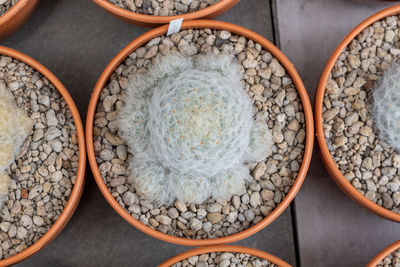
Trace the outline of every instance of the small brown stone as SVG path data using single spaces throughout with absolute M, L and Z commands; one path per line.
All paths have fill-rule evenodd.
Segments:
M 105 134 L 106 139 L 113 145 L 115 146 L 122 145 L 124 142 L 125 141 L 121 138 L 115 135 L 108 131 Z
M 372 89 L 374 86 L 374 82 L 371 80 L 367 80 L 363 87 L 364 89 L 364 90 L 368 91 Z
M 221 221 L 222 217 L 220 213 L 216 212 L 217 213 L 210 213 L 207 215 L 207 219 L 213 224 L 215 224 Z
M 26 199 L 28 198 L 28 191 L 26 189 L 22 189 L 21 192 L 21 198 Z

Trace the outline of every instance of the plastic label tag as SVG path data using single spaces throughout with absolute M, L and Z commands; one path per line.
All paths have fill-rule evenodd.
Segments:
M 178 19 L 170 21 L 168 30 L 167 35 L 168 36 L 173 35 L 171 34 L 178 33 L 180 31 L 183 20 L 183 18 L 179 18 L 181 19 Z

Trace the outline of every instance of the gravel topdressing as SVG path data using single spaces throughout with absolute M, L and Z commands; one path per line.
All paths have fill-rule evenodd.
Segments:
M 203 9 L 220 1 L 221 0 L 107 0 L 117 6 L 134 12 L 147 15 L 164 16 L 169 16 L 180 15 L 188 13 L 197 11 Z
M 1 16 L 7 12 L 10 8 L 16 4 L 19 0 L 0 0 L 0 16 Z
M 375 128 L 373 119 L 370 112 L 374 84 L 381 78 L 385 71 L 394 60 L 398 60 L 400 54 L 399 21 L 399 16 L 392 16 L 379 21 L 368 27 L 357 36 L 342 53 L 335 65 L 327 82 L 323 105 L 323 124 L 326 141 L 332 156 L 337 166 L 349 182 L 362 194 L 375 203 L 385 208 L 398 213 L 400 212 L 400 171 L 400 154 L 379 138 L 379 130 Z
M 33 132 L 25 141 L 18 155 L 7 171 L 12 180 L 9 191 L 8 198 L 2 208 L 0 216 L 0 259 L 6 258 L 22 251 L 37 241 L 41 236 L 45 234 L 59 217 L 63 210 L 71 193 L 77 172 L 78 164 L 78 140 L 73 119 L 67 104 L 54 86 L 42 75 L 26 64 L 9 57 L 0 56 L 0 87 L 7 87 L 15 97 L 16 102 L 34 122 Z
M 378 262 L 377 267 L 400 267 L 400 249 L 398 249 L 386 257 L 379 263 Z
M 195 256 L 189 258 L 175 264 L 171 267 L 190 267 L 194 266 L 199 267 L 217 267 L 215 266 L 224 267 L 232 266 L 255 267 L 259 267 L 263 266 L 268 267 L 274 267 L 278 266 L 266 260 L 251 255 L 239 253 L 221 252 L 215 253 L 208 253 Z
M 169 37 L 160 37 L 153 39 L 135 51 L 115 70 L 106 86 L 102 91 L 95 116 L 94 129 L 94 148 L 97 161 L 103 180 L 114 197 L 131 215 L 142 223 L 161 232 L 174 236 L 195 239 L 215 238 L 234 234 L 242 231 L 259 222 L 273 211 L 278 204 L 282 202 L 296 178 L 301 165 L 305 146 L 305 121 L 301 103 L 295 87 L 285 70 L 271 54 L 252 41 L 225 31 L 204 29 L 182 31 Z M 246 191 L 234 196 L 228 201 L 210 199 L 199 205 L 177 202 L 169 207 L 164 206 L 156 207 L 138 195 L 127 176 L 127 158 L 133 156 L 128 153 L 124 140 L 118 136 L 118 128 L 115 120 L 124 98 L 124 92 L 128 85 L 129 76 L 138 71 L 146 71 L 146 69 L 158 53 L 164 53 L 170 50 L 177 50 L 185 56 L 193 56 L 199 53 L 232 53 L 236 56 L 244 75 L 244 82 L 246 91 L 254 102 L 254 107 L 257 111 L 256 118 L 266 121 L 273 136 L 274 143 L 271 155 L 263 162 L 249 165 L 254 179 L 247 185 Z

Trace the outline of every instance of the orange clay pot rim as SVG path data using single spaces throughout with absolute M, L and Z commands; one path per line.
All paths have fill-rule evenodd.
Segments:
M 356 190 L 346 179 L 336 165 L 331 155 L 326 143 L 323 129 L 322 110 L 323 101 L 324 99 L 325 87 L 331 72 L 337 60 L 343 51 L 356 36 L 366 28 L 377 21 L 392 15 L 396 15 L 400 13 L 400 5 L 396 5 L 383 10 L 371 16 L 356 27 L 345 37 L 335 50 L 329 59 L 323 71 L 317 88 L 315 100 L 315 108 L 316 134 L 320 148 L 320 152 L 329 172 L 343 190 L 349 194 L 358 202 L 375 213 L 392 220 L 400 222 L 400 215 L 382 207 L 368 199 Z
M 172 16 L 160 16 L 148 15 L 142 14 L 118 7 L 110 2 L 106 0 L 93 0 L 94 2 L 110 12 L 117 15 L 129 20 L 138 21 L 146 23 L 159 24 L 164 24 L 168 23 L 172 20 L 179 19 L 177 18 L 182 18 L 185 20 L 192 20 L 204 17 L 214 13 L 220 10 L 222 10 L 227 6 L 233 2 L 239 1 L 241 0 L 222 0 L 210 6 L 200 10 L 194 12 L 190 12 L 185 14 Z
M 13 17 L 20 12 L 20 10 L 24 8 L 24 7 L 30 0 L 17 0 L 19 1 L 2 15 L 0 17 L 0 25 L 1 25 L 9 20 Z
M 231 32 L 248 38 L 260 44 L 275 57 L 279 60 L 291 77 L 296 87 L 301 99 L 304 111 L 306 124 L 306 145 L 302 164 L 297 177 L 289 192 L 285 198 L 274 210 L 271 214 L 255 225 L 239 233 L 232 235 L 214 239 L 193 239 L 181 238 L 162 233 L 151 228 L 141 223 L 130 215 L 113 197 L 102 179 L 96 160 L 93 143 L 93 125 L 96 108 L 101 92 L 113 72 L 132 52 L 152 39 L 166 34 L 168 28 L 168 24 L 154 29 L 142 35 L 137 38 L 116 55 L 106 68 L 100 77 L 95 87 L 91 98 L 87 115 L 86 130 L 86 137 L 89 162 L 96 181 L 102 193 L 110 204 L 124 219 L 137 228 L 149 235 L 165 241 L 181 245 L 194 246 L 214 245 L 234 242 L 252 235 L 262 229 L 276 219 L 288 206 L 299 190 L 305 178 L 310 163 L 313 146 L 314 134 L 312 110 L 307 93 L 302 82 L 293 65 L 279 49 L 263 37 L 254 32 L 242 27 L 229 23 L 211 20 L 196 20 L 183 22 L 182 26 L 182 30 L 189 28 L 205 28 L 226 30 Z
M 400 240 L 399 240 L 387 247 L 371 260 L 366 266 L 367 267 L 374 267 L 381 261 L 390 254 L 396 250 L 400 248 Z
M 190 250 L 180 254 L 170 259 L 159 265 L 159 267 L 169 267 L 176 263 L 191 257 L 203 254 L 217 252 L 226 252 L 241 253 L 250 255 L 258 257 L 267 260 L 272 263 L 277 265 L 280 267 L 290 267 L 291 265 L 279 258 L 266 252 L 252 248 L 240 246 L 230 245 L 217 245 L 211 246 L 202 247 Z
M 53 238 L 59 234 L 59 233 L 67 223 L 73 214 L 78 204 L 83 190 L 85 174 L 86 159 L 84 130 L 79 113 L 72 99 L 67 90 L 57 78 L 48 69 L 38 62 L 30 57 L 22 53 L 4 46 L 0 46 L 0 55 L 12 57 L 30 66 L 48 79 L 60 93 L 70 109 L 76 127 L 79 144 L 79 158 L 78 169 L 74 186 L 67 203 L 59 217 L 49 230 L 36 242 L 21 252 L 15 255 L 2 260 L 0 260 L 0 266 L 6 266 L 14 264 L 27 258 L 37 252 L 49 243 Z

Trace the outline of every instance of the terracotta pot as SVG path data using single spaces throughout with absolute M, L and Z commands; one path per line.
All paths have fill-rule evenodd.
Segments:
M 367 267 L 374 267 L 386 257 L 392 253 L 393 252 L 400 248 L 400 240 L 392 244 L 386 248 L 382 251 L 369 262 L 366 266 Z
M 38 5 L 41 0 L 19 0 L 15 5 L 4 14 L 0 18 L 0 40 L 4 39 L 18 30 L 30 17 Z
M 70 109 L 76 127 L 79 144 L 79 161 L 75 184 L 68 201 L 63 211 L 58 219 L 52 226 L 39 240 L 29 247 L 21 252 L 15 255 L 2 260 L 0 260 L 0 266 L 6 266 L 15 264 L 27 258 L 36 253 L 52 241 L 61 231 L 66 225 L 72 216 L 80 200 L 84 187 L 86 160 L 86 156 L 84 130 L 79 113 L 72 99 L 67 90 L 57 78 L 45 67 L 38 62 L 26 55 L 12 49 L 0 45 L 0 55 L 3 55 L 11 57 L 25 63 L 46 77 L 49 81 L 60 93 Z
M 237 4 L 241 0 L 221 0 L 217 3 L 206 8 L 193 12 L 187 13 L 182 15 L 170 16 L 162 16 L 146 15 L 138 13 L 125 9 L 118 7 L 107 0 L 92 0 L 97 4 L 105 10 L 114 16 L 124 21 L 134 24 L 142 26 L 150 27 L 154 27 L 162 25 L 167 24 L 171 21 L 179 18 L 183 18 L 185 20 L 183 21 L 204 18 L 210 19 L 220 15 L 224 13 Z
M 239 233 L 221 238 L 199 240 L 174 237 L 157 231 L 141 223 L 130 215 L 114 198 L 109 191 L 102 178 L 96 160 L 93 142 L 93 128 L 94 118 L 98 101 L 103 88 L 116 68 L 134 51 L 152 39 L 166 34 L 168 29 L 168 25 L 161 26 L 146 33 L 137 38 L 116 55 L 106 68 L 99 79 L 93 91 L 88 110 L 86 126 L 86 136 L 89 161 L 96 181 L 103 195 L 114 209 L 128 222 L 142 231 L 152 236 L 171 243 L 190 246 L 196 246 L 213 245 L 234 242 L 252 235 L 267 226 L 273 221 L 286 209 L 297 193 L 301 186 L 305 178 L 311 159 L 313 144 L 313 136 L 314 132 L 312 110 L 307 93 L 302 82 L 293 65 L 278 48 L 260 35 L 245 28 L 232 24 L 223 22 L 208 20 L 197 20 L 193 21 L 187 21 L 182 24 L 182 29 L 195 28 L 206 28 L 226 30 L 238 35 L 246 37 L 261 45 L 275 57 L 279 60 L 291 77 L 296 87 L 302 103 L 304 111 L 306 123 L 306 144 L 303 161 L 297 177 L 291 189 L 284 199 L 274 210 L 271 214 L 255 225 Z
M 280 267 L 291 267 L 291 265 L 277 257 L 267 253 L 266 252 L 251 248 L 239 246 L 229 245 L 223 245 L 221 246 L 211 246 L 198 248 L 191 250 L 185 252 L 174 257 L 159 265 L 159 267 L 169 267 L 176 263 L 191 257 L 207 253 L 220 252 L 233 252 L 247 254 L 261 258 L 267 260 L 272 263 Z
M 315 111 L 316 131 L 317 139 L 319 144 L 320 152 L 323 162 L 330 175 L 341 189 L 351 198 L 365 208 L 382 217 L 395 221 L 400 222 L 400 214 L 391 211 L 375 203 L 368 199 L 356 190 L 346 179 L 336 165 L 331 155 L 325 140 L 322 118 L 322 108 L 325 91 L 325 87 L 331 72 L 337 60 L 342 52 L 359 33 L 372 24 L 388 16 L 400 14 L 400 5 L 395 5 L 395 6 L 385 9 L 373 15 L 354 28 L 344 39 L 335 50 L 329 59 L 324 69 L 320 79 L 316 93 L 315 102 Z

